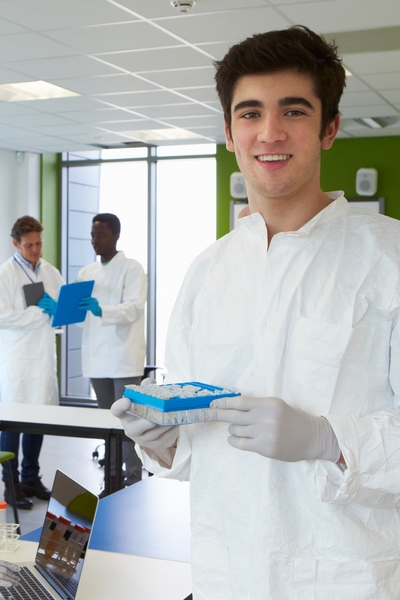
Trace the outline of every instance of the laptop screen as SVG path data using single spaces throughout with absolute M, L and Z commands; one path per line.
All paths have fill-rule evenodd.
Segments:
M 58 591 L 62 598 L 75 599 L 79 581 L 98 504 L 98 497 L 62 472 L 57 470 L 36 556 L 35 565 L 48 582 Z

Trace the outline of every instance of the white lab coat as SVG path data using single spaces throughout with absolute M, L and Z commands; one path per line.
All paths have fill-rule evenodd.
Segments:
M 58 404 L 59 398 L 56 370 L 55 332 L 51 325 L 51 318 L 36 306 L 25 307 L 25 301 L 22 287 L 32 282 L 12 257 L 0 266 L 0 401 L 6 403 L 47 404 Z M 45 290 L 53 299 L 57 299 L 60 287 L 64 282 L 58 270 L 42 258 L 38 275 L 24 267 L 34 282 L 43 281 Z
M 95 317 L 89 310 L 84 323 L 82 345 L 82 370 L 84 376 L 94 378 L 116 378 L 131 377 L 143 375 L 146 350 L 144 332 L 144 310 L 147 292 L 147 279 L 142 266 L 137 260 L 127 258 L 121 250 L 105 265 L 98 261 L 79 270 L 78 281 L 95 279 L 92 295 L 98 300 L 102 310 L 102 317 Z
M 242 394 L 261 397 L 274 396 L 315 415 L 325 414 L 333 426 L 349 468 L 344 474 L 336 464 L 326 461 L 280 462 L 234 448 L 227 443 L 227 424 L 211 423 L 180 427 L 178 447 L 171 470 L 163 469 L 142 452 L 146 468 L 161 476 L 191 480 L 192 554 L 194 600 L 395 600 L 400 595 L 400 338 L 399 334 L 400 280 L 400 222 L 370 212 L 351 208 L 341 193 L 334 194 L 338 198 L 298 231 L 276 234 L 266 252 L 266 229 L 262 217 L 257 213 L 244 218 L 239 227 L 206 250 L 191 267 L 182 288 L 171 319 L 166 355 L 170 381 L 201 381 L 239 390 Z

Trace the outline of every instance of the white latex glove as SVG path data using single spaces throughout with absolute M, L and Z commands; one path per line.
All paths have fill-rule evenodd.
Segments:
M 258 398 L 242 396 L 217 399 L 212 402 L 210 410 L 206 411 L 206 420 L 226 422 L 231 424 L 228 429 L 230 436 L 227 441 L 233 446 L 239 449 L 256 452 L 263 456 L 281 461 L 294 462 L 313 459 L 322 459 L 338 462 L 341 452 L 336 436 L 328 420 L 320 416 L 315 416 L 290 406 L 280 398 Z
M 111 411 L 113 415 L 120 419 L 126 435 L 141 447 L 153 449 L 158 449 L 169 448 L 174 445 L 178 437 L 178 426 L 163 426 L 155 424 L 146 419 L 135 416 L 127 412 L 131 406 L 131 399 L 124 397 L 115 402 L 111 407 Z
M 143 386 L 155 384 L 157 384 L 157 380 L 151 377 L 148 377 L 142 380 L 140 385 Z
M 20 567 L 16 565 L 6 561 L 0 560 L 0 586 L 8 587 L 13 586 L 17 586 L 19 583 L 19 578 L 17 574 L 20 570 Z

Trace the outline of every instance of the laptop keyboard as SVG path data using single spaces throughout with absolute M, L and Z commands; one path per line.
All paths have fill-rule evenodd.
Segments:
M 54 598 L 34 576 L 27 567 L 22 567 L 18 574 L 21 580 L 18 586 L 7 587 L 1 588 L 1 593 L 3 597 L 12 600 L 53 600 Z
M 78 583 L 74 580 L 70 578 L 65 577 L 55 572 L 53 573 L 53 577 L 62 587 L 62 589 L 66 591 L 71 598 L 75 598 L 77 593 Z

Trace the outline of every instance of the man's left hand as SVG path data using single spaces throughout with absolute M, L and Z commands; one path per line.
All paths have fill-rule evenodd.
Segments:
M 281 461 L 294 462 L 305 460 L 323 459 L 335 462 L 339 459 L 340 449 L 336 436 L 328 420 L 321 416 L 315 416 L 290 406 L 281 399 L 272 397 L 260 398 L 241 396 L 217 399 L 212 402 L 210 410 L 206 410 L 206 421 L 217 421 L 230 423 L 228 442 L 235 448 L 258 453 L 263 456 Z
M 79 303 L 79 308 L 86 311 L 90 310 L 94 316 L 99 317 L 103 316 L 102 315 L 102 310 L 97 299 L 93 297 L 88 297 L 81 299 Z

